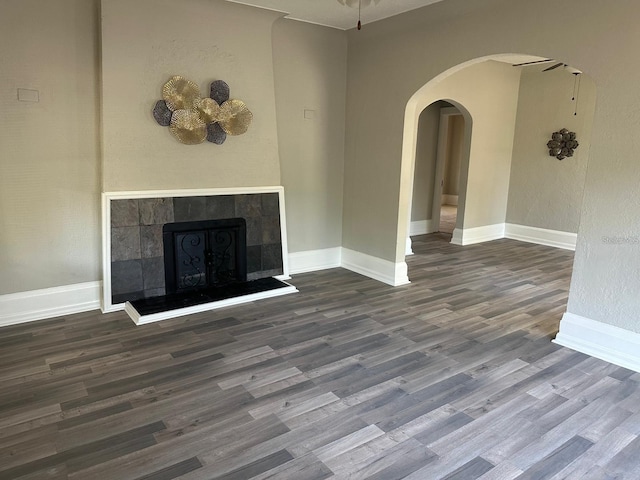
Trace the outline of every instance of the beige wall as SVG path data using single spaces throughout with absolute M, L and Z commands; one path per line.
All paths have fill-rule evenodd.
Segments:
M 512 149 L 518 98 L 520 71 L 505 63 L 494 61 L 484 61 L 468 66 L 448 75 L 439 81 L 424 86 L 412 98 L 416 111 L 438 99 L 446 99 L 456 105 L 463 114 L 465 126 L 460 168 L 459 185 L 460 192 L 456 227 L 467 229 L 504 223 L 506 215 Z M 396 251 L 396 258 L 401 258 L 402 252 Z
M 575 105 L 572 99 L 575 76 L 563 69 L 541 72 L 546 66 L 525 67 L 521 79 L 511 174 L 507 222 L 527 226 L 577 233 L 582 211 L 582 201 L 589 154 L 596 94 L 594 82 L 586 75 L 581 75 L 578 102 L 578 115 L 574 115 Z M 553 132 L 565 128 L 577 133 L 580 144 L 573 157 L 561 161 L 549 156 L 546 146 Z
M 551 0 L 488 0 L 481 2 L 448 0 L 368 26 L 360 32 L 350 31 L 345 174 L 345 197 L 345 223 L 354 222 L 354 227 L 345 232 L 345 246 L 393 260 L 401 260 L 406 232 L 408 192 L 412 184 L 409 168 L 413 152 L 403 152 L 404 113 L 409 99 L 426 83 L 455 66 L 494 54 L 519 53 L 552 57 L 581 69 L 594 80 L 598 94 L 579 234 L 568 311 L 640 333 L 640 245 L 632 240 L 640 236 L 637 219 L 640 214 L 640 198 L 637 194 L 640 176 L 637 160 L 640 153 L 635 130 L 640 120 L 640 100 L 633 95 L 640 72 L 640 65 L 627 60 L 635 57 L 640 41 L 636 20 L 640 17 L 640 2 L 603 2 L 599 0 L 565 0 L 562 10 L 577 13 L 559 29 L 557 22 L 544 21 L 542 13 L 558 11 L 558 2 Z M 630 238 L 627 242 L 613 244 L 602 239 L 608 236 Z M 383 95 L 368 85 L 384 85 Z M 371 211 L 380 213 L 377 219 L 372 218 Z M 498 135 L 499 131 L 484 133 Z
M 562 10 L 578 13 L 560 27 L 541 18 L 541 12 L 557 11 L 557 2 L 520 0 L 448 0 L 349 32 L 343 233 L 343 246 L 393 261 L 402 260 L 411 196 L 414 152 L 406 152 L 406 144 L 415 146 L 414 136 L 403 144 L 407 104 L 418 90 L 441 73 L 475 59 L 501 53 L 523 53 L 553 57 L 579 68 L 594 80 L 598 94 L 568 311 L 640 333 L 640 249 L 637 219 L 640 215 L 638 147 L 635 130 L 640 120 L 640 100 L 634 95 L 640 66 L 633 62 L 640 42 L 636 19 L 640 18 L 640 3 L 631 1 L 565 0 Z M 187 0 L 173 3 L 166 0 L 104 0 L 104 100 L 105 190 L 265 184 L 280 182 L 270 28 L 278 15 L 216 0 Z M 0 240 L 1 294 L 99 279 L 97 91 L 97 15 L 95 4 L 87 0 L 2 0 L 0 59 L 2 126 L 0 130 Z M 218 77 L 229 81 L 233 95 L 246 100 L 256 117 L 248 135 L 231 139 L 222 148 L 212 145 L 182 146 L 152 121 L 151 109 L 166 78 L 177 73 L 193 78 L 203 86 Z M 40 89 L 40 104 L 16 103 L 17 87 Z M 469 227 L 493 221 L 478 204 Z M 474 134 L 509 137 L 500 130 L 479 131 L 473 117 Z M 469 183 L 470 188 L 480 200 L 486 187 Z M 196 170 L 198 175 L 185 175 L 185 163 Z M 503 177 L 488 179 L 502 185 Z M 42 239 L 40 226 L 49 234 Z M 486 155 L 483 147 L 474 154 Z
M 102 0 L 102 13 L 103 185 L 105 191 L 280 185 L 280 180 L 271 40 L 272 24 L 281 14 L 216 0 Z M 161 96 L 161 87 L 172 75 L 181 75 L 199 84 L 203 95 L 208 92 L 211 81 L 221 78 L 231 86 L 231 97 L 243 100 L 255 116 L 248 132 L 243 135 L 229 138 L 221 147 L 208 142 L 197 145 L 183 145 L 174 138 L 166 127 L 160 127 L 152 117 L 153 106 Z
M 399 204 L 400 166 L 401 149 L 393 152 L 402 146 L 402 127 L 405 121 L 381 121 L 374 111 L 381 108 L 389 119 L 395 119 L 394 112 L 403 117 L 407 101 L 397 99 L 397 103 L 366 100 L 363 95 L 376 96 L 376 82 L 364 82 L 363 77 L 374 77 L 379 69 L 378 63 L 359 67 L 356 75 L 351 66 L 347 103 L 347 140 L 345 172 L 344 247 L 392 261 L 402 261 L 405 247 L 396 242 L 398 210 L 409 211 L 408 203 Z M 469 156 L 464 155 L 461 167 L 458 227 L 471 228 L 505 222 L 510 168 L 520 71 L 507 64 L 493 61 L 485 61 L 460 70 L 432 85 L 426 86 L 416 94 L 416 104 L 412 119 L 417 124 L 419 115 L 425 107 L 440 99 L 465 107 L 472 119 L 465 130 L 465 135 L 471 135 Z M 357 57 L 360 52 L 357 48 L 350 48 L 350 54 Z M 415 131 L 412 143 L 413 148 L 418 135 Z M 399 228 L 406 234 L 406 224 Z M 380 131 L 381 125 L 386 129 L 386 134 Z M 354 76 L 362 81 L 355 82 Z
M 459 193 L 459 185 L 461 164 L 464 144 L 464 134 L 465 130 L 464 117 L 461 115 L 454 115 L 449 117 L 448 135 L 447 142 L 447 152 L 443 183 L 443 194 L 457 196 Z
M 419 221 L 430 220 L 432 217 L 435 173 L 437 153 L 440 116 L 440 110 L 445 103 L 437 102 L 430 105 L 421 112 L 419 119 L 416 153 L 415 168 L 411 214 L 411 221 Z
M 0 185 L 0 294 L 99 280 L 100 214 L 98 103 L 98 2 L 89 0 L 2 0 L 0 7 Z M 17 101 L 17 88 L 39 90 L 39 103 Z
M 337 247 L 342 243 L 342 215 L 347 47 L 346 32 L 300 22 L 283 19 L 276 22 L 273 29 L 273 47 L 278 133 L 282 184 L 285 188 L 287 212 L 289 252 Z

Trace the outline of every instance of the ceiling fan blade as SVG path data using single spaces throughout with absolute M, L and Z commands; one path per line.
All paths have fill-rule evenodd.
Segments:
M 541 59 L 543 60 L 539 60 L 521 63 L 517 64 L 513 64 L 512 66 L 516 67 L 530 65 L 536 64 L 545 63 L 553 61 L 553 59 Z
M 543 72 L 545 72 L 553 70 L 564 65 L 565 64 L 561 62 L 554 65 L 543 70 Z

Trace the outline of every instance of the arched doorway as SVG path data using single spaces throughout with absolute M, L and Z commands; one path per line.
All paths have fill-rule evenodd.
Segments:
M 526 228 L 528 233 L 542 231 L 541 238 L 517 238 L 569 249 L 577 234 L 595 103 L 595 84 L 587 77 L 581 76 L 584 90 L 580 103 L 580 116 L 573 116 L 579 102 L 572 102 L 575 93 L 573 73 L 578 71 L 569 67 L 546 73 L 540 68 L 529 70 L 526 77 L 522 76 L 523 88 L 542 88 L 540 92 L 521 94 L 521 70 L 513 68 L 513 63 L 536 59 L 540 57 L 502 55 L 477 59 L 450 69 L 429 82 L 415 93 L 406 105 L 405 116 L 401 178 L 398 245 L 410 245 L 406 240 L 405 220 L 410 226 L 420 116 L 426 107 L 443 99 L 460 109 L 468 126 L 465 136 L 465 148 L 460 177 L 459 214 L 452 242 L 462 245 L 506 237 L 511 222 Z M 562 162 L 549 158 L 545 145 L 553 131 L 564 127 L 576 128 L 581 136 L 580 158 Z M 557 242 L 548 237 L 557 233 L 570 240 Z M 532 110 L 540 110 L 540 114 L 530 119 Z M 544 106 L 546 99 L 555 99 L 551 105 Z M 517 168 L 515 175 L 511 170 L 513 161 Z M 529 115 L 518 115 L 522 111 L 527 111 Z
M 407 253 L 412 254 L 410 236 L 438 232 L 442 232 L 451 236 L 456 226 L 458 216 L 460 175 L 461 165 L 468 163 L 468 158 L 471 123 L 469 111 L 460 104 L 441 99 L 425 107 L 419 115 L 412 201 L 410 208 L 411 221 L 407 243 Z M 460 211 L 460 219 L 463 214 L 463 207 Z

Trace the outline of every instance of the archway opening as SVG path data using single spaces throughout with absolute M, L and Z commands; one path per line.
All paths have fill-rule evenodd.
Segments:
M 406 106 L 403 144 L 398 241 L 398 255 L 411 252 L 407 234 L 415 233 L 416 221 L 425 220 L 416 218 L 414 206 L 424 192 L 415 193 L 422 173 L 419 162 L 422 121 L 424 127 L 424 113 L 443 100 L 460 111 L 465 121 L 465 140 L 460 167 L 458 202 L 458 216 L 452 242 L 461 245 L 507 237 L 571 249 L 575 247 L 581 210 L 595 104 L 595 83 L 578 70 L 565 65 L 550 71 L 545 63 L 513 67 L 514 64 L 542 59 L 534 56 L 497 55 L 474 60 L 450 69 L 426 84 L 413 95 Z M 549 156 L 545 145 L 553 132 L 563 128 L 575 131 L 581 144 L 574 157 L 560 161 Z

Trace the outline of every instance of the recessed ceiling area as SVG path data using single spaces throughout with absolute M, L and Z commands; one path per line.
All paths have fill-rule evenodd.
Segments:
M 352 8 L 341 4 L 336 0 L 228 0 L 226 1 L 287 13 L 287 18 L 331 27 L 343 30 L 347 30 L 355 27 L 358 20 L 358 8 Z M 439 2 L 444 0 L 381 0 L 377 3 L 372 1 L 368 6 L 363 5 L 361 13 L 362 22 L 366 24 Z

